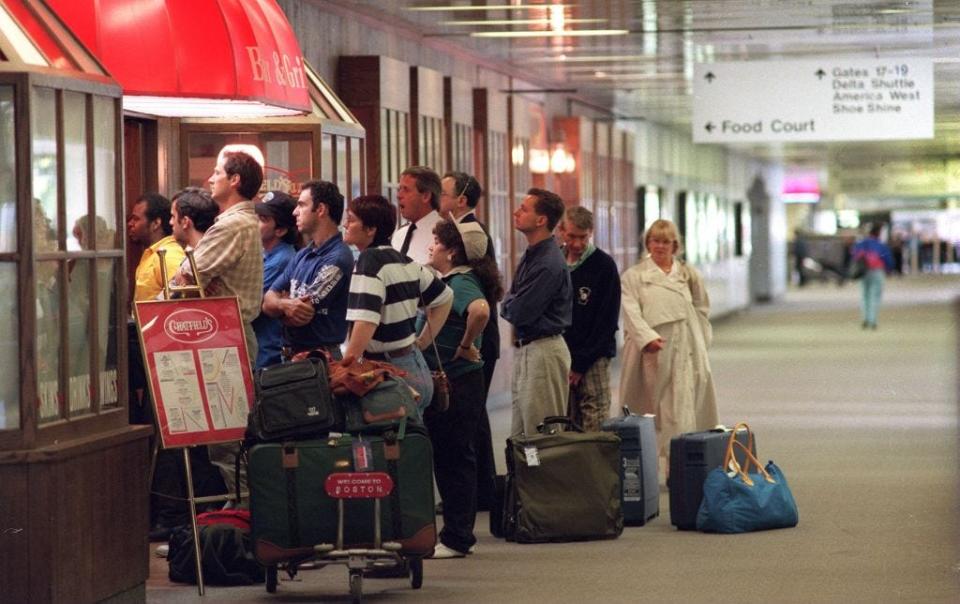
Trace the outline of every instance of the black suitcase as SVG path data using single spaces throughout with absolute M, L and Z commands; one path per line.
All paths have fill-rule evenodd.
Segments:
M 506 485 L 506 475 L 496 475 L 494 479 L 494 488 L 490 505 L 489 514 L 489 529 L 492 536 L 498 538 L 504 538 L 503 522 Z
M 659 515 L 658 453 L 654 416 L 633 415 L 628 408 L 624 407 L 624 416 L 611 418 L 603 422 L 602 429 L 617 434 L 621 440 L 620 453 L 621 451 L 620 470 L 622 481 L 622 495 L 624 524 L 630 526 L 642 526 Z
M 717 430 L 682 434 L 672 439 L 670 445 L 670 471 L 667 483 L 669 494 L 671 523 L 680 530 L 696 530 L 696 519 L 703 495 L 703 484 L 708 473 L 714 468 L 722 466 L 729 438 L 730 430 Z M 736 437 L 744 446 L 748 446 L 748 431 L 739 431 Z M 742 452 L 736 454 L 739 464 L 745 462 Z M 751 452 L 756 453 L 755 442 Z

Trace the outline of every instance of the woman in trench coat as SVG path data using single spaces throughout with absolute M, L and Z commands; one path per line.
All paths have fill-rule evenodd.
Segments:
M 641 412 L 655 415 L 659 454 L 668 463 L 670 440 L 680 433 L 712 429 L 718 422 L 718 410 L 707 350 L 712 338 L 712 329 L 709 322 L 709 299 L 699 272 L 674 257 L 681 247 L 676 226 L 668 220 L 656 220 L 645 234 L 645 247 L 648 253 L 641 261 L 622 274 L 622 312 L 625 334 L 619 397 L 621 403 Z

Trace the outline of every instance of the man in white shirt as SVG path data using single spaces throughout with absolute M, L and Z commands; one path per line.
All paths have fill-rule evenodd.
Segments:
M 430 168 L 422 166 L 412 166 L 403 171 L 400 178 L 397 196 L 400 214 L 408 223 L 394 232 L 391 241 L 391 246 L 412 260 L 425 266 L 430 260 L 429 248 L 433 245 L 433 228 L 441 218 L 438 212 L 441 192 L 441 181 L 439 175 Z

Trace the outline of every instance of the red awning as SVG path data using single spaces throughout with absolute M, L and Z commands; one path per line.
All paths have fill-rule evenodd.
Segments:
M 252 102 L 274 108 L 283 108 L 273 113 L 310 112 L 311 108 L 300 46 L 283 12 L 274 0 L 46 0 L 53 9 L 101 61 L 123 88 L 125 97 L 176 97 L 195 100 L 210 99 Z M 183 110 L 165 114 L 163 99 L 153 99 L 155 112 L 162 115 L 183 115 Z

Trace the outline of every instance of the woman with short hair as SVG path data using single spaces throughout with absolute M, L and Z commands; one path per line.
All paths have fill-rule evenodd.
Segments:
M 424 306 L 426 316 L 438 331 L 444 325 L 453 300 L 453 292 L 431 271 L 404 257 L 389 245 L 396 222 L 396 209 L 380 194 L 357 197 L 348 204 L 346 227 L 343 239 L 360 250 L 350 285 L 346 319 L 352 323 L 344 358 L 345 365 L 364 358 L 386 361 L 407 372 L 406 380 L 420 395 L 418 406 L 421 413 L 430 404 L 433 394 L 432 376 L 421 351 L 431 345 L 432 337 L 429 332 L 416 336 L 415 325 L 418 307 Z
M 700 273 L 677 258 L 681 245 L 676 226 L 669 220 L 657 220 L 647 230 L 644 241 L 647 252 L 640 262 L 621 274 L 622 294 L 621 311 L 625 333 L 619 400 L 621 404 L 655 416 L 660 457 L 669 460 L 670 439 L 682 433 L 712 429 L 718 422 L 717 403 L 707 350 L 712 338 L 712 329 L 709 320 L 709 299 Z

